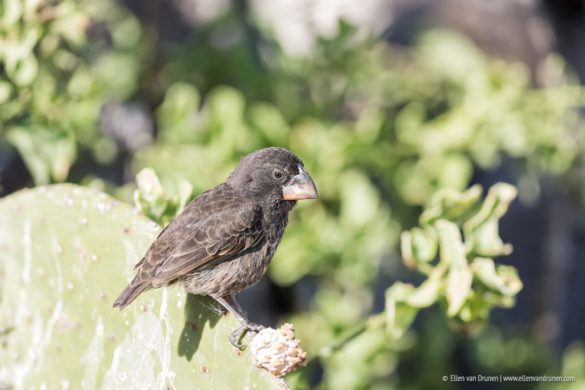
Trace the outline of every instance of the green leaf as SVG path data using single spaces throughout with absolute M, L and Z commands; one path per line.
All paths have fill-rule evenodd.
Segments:
M 435 224 L 438 233 L 440 245 L 440 261 L 448 266 L 449 270 L 446 287 L 446 295 L 448 303 L 448 316 L 453 317 L 458 313 L 471 291 L 472 278 L 472 274 L 465 256 L 465 251 L 460 232 L 458 228 L 454 223 L 444 220 L 438 220 Z
M 429 278 L 407 296 L 405 301 L 411 306 L 419 308 L 429 307 L 437 301 L 444 285 L 443 276 L 445 272 L 445 267 L 435 267 Z
M 378 213 L 380 201 L 379 194 L 369 180 L 362 172 L 351 170 L 343 173 L 339 180 L 341 205 L 340 218 L 345 225 L 354 227 L 363 227 L 372 223 L 378 217 Z
M 9 29 L 20 20 L 23 11 L 21 6 L 23 5 L 21 0 L 4 0 L 2 6 L 2 16 L 0 20 L 0 27 L 5 29 Z
M 165 226 L 180 213 L 183 209 L 194 197 L 193 187 L 188 181 L 181 178 L 175 182 L 169 183 L 164 183 L 168 186 L 163 187 L 153 169 L 149 168 L 144 168 L 137 174 L 136 178 L 137 188 L 134 192 L 134 204 L 137 209 L 150 218 L 163 226 Z
M 428 225 L 441 218 L 454 221 L 456 222 L 463 218 L 476 207 L 481 197 L 482 189 L 480 185 L 474 185 L 462 193 L 452 189 L 442 189 L 432 196 L 429 205 L 421 215 L 420 220 L 421 225 Z
M 518 276 L 516 269 L 513 267 L 501 265 L 496 268 L 493 260 L 491 259 L 478 257 L 474 259 L 471 265 L 471 269 L 476 277 L 480 281 L 486 286 L 506 296 L 515 296 L 522 288 L 522 283 Z
M 399 339 L 403 335 L 414 320 L 418 312 L 418 308 L 411 306 L 405 302 L 409 294 L 410 294 L 416 289 L 413 285 L 400 282 L 395 282 L 386 292 L 386 306 L 385 310 L 386 314 L 386 330 L 393 339 Z
M 193 191 L 193 187 L 186 179 L 181 179 L 178 184 L 177 194 L 178 196 L 177 214 L 193 199 L 194 195 Z
M 490 257 L 510 254 L 512 250 L 512 246 L 508 244 L 504 244 L 499 235 L 498 221 L 506 212 L 510 204 L 517 195 L 517 191 L 515 187 L 509 184 L 503 183 L 498 183 L 491 187 L 479 211 L 465 222 L 464 227 L 464 231 L 466 243 L 468 250 L 480 256 Z
M 402 336 L 414 320 L 419 309 L 431 306 L 438 300 L 443 284 L 442 278 L 445 268 L 443 267 L 436 267 L 430 277 L 417 288 L 410 284 L 405 284 L 401 282 L 394 283 L 386 292 L 386 327 L 388 332 L 393 339 L 398 339 Z
M 47 129 L 43 128 L 34 128 L 14 127 L 8 131 L 7 136 L 8 141 L 17 148 L 33 178 L 36 184 L 44 184 L 49 183 L 52 179 L 56 181 L 64 181 L 67 177 L 71 166 L 75 158 L 76 151 L 74 141 L 71 136 Z
M 196 140 L 199 131 L 198 126 L 200 121 L 199 114 L 200 95 L 198 90 L 192 85 L 185 83 L 177 83 L 172 85 L 168 88 L 163 102 L 157 110 L 157 117 L 160 129 L 160 135 L 163 141 L 172 143 L 193 141 Z
M 478 292 L 472 291 L 458 314 L 451 323 L 460 326 L 464 327 L 467 332 L 475 333 L 481 329 L 485 324 L 489 317 L 490 311 L 496 302 L 493 298 L 493 296 L 488 293 Z
M 272 146 L 286 144 L 288 135 L 290 130 L 280 111 L 272 105 L 264 103 L 256 103 L 250 107 L 249 113 L 250 119 L 253 125 L 260 130 Z
M 438 246 L 438 241 L 437 236 L 434 230 L 428 227 L 424 228 L 416 227 L 408 231 L 403 232 L 401 236 L 401 244 L 402 256 L 406 264 L 415 268 L 420 263 L 427 263 L 433 260 L 437 254 Z
M 13 92 L 13 90 L 12 85 L 8 82 L 0 80 L 0 104 L 7 102 L 10 98 Z
M 214 89 L 210 95 L 208 103 L 206 107 L 215 120 L 219 121 L 223 125 L 236 125 L 241 124 L 244 114 L 245 105 L 246 103 L 244 97 L 240 91 L 230 87 L 224 86 L 219 86 Z
M 37 75 L 39 65 L 37 59 L 32 55 L 23 58 L 18 61 L 16 67 L 10 76 L 16 85 L 20 87 L 24 87 L 29 85 L 33 82 Z
M 166 194 L 154 170 L 150 168 L 143 169 L 137 174 L 136 179 L 137 188 L 134 193 L 134 201 L 135 205 L 143 214 L 156 221 L 160 221 L 168 206 L 169 202 Z

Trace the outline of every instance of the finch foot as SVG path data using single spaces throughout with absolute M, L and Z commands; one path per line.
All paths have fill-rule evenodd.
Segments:
M 230 334 L 229 339 L 230 343 L 236 348 L 241 350 L 245 349 L 245 346 L 241 343 L 241 339 L 246 335 L 247 330 L 244 326 L 240 326 L 239 328 L 234 331 Z
M 242 338 L 249 332 L 253 333 L 257 333 L 265 328 L 260 325 L 247 322 L 241 324 L 239 328 L 232 332 L 229 337 L 230 343 L 235 347 L 242 350 L 246 347 L 241 343 Z
M 243 349 L 243 345 L 241 343 L 241 339 L 249 332 L 257 333 L 264 328 L 262 325 L 255 324 L 248 321 L 242 310 L 235 300 L 233 296 L 228 296 L 224 297 L 212 297 L 217 301 L 235 317 L 239 321 L 241 325 L 238 329 L 231 333 L 229 339 L 231 344 L 238 349 Z

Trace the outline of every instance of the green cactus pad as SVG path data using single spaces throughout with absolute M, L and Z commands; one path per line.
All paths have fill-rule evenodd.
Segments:
M 239 351 L 230 344 L 227 336 L 239 325 L 233 317 L 220 315 L 214 302 L 209 299 L 188 295 L 179 286 L 148 291 L 122 311 L 112 308 L 112 303 L 131 278 L 133 265 L 139 260 L 160 229 L 157 225 L 128 206 L 102 193 L 73 185 L 55 185 L 22 191 L 0 200 L 0 388 L 141 389 L 224 389 L 243 388 L 270 389 L 286 387 L 284 382 L 255 367 L 247 351 Z

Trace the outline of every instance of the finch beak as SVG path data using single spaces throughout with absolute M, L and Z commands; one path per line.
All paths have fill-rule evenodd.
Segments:
M 318 195 L 316 187 L 311 177 L 300 167 L 300 173 L 295 176 L 288 182 L 284 185 L 282 189 L 283 193 L 283 200 L 295 200 L 316 199 Z

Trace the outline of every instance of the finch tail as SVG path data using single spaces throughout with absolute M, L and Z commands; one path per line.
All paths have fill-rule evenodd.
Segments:
M 132 281 L 122 292 L 115 301 L 113 305 L 114 308 L 118 307 L 118 308 L 122 309 L 128 305 L 136 299 L 142 292 L 151 287 L 150 280 L 145 280 L 139 273 Z

